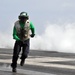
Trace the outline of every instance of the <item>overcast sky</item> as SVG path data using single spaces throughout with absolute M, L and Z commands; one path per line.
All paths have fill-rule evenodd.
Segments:
M 10 31 L 11 31 L 14 23 L 18 18 L 18 14 L 19 16 L 20 12 L 24 11 L 28 12 L 28 13 L 30 17 L 30 19 L 34 24 L 36 28 L 36 30 L 38 34 L 43 33 L 43 32 L 45 28 L 47 23 L 55 24 L 58 23 L 60 24 L 63 23 L 61 24 L 66 23 L 75 23 L 75 0 L 0 0 L 0 32 L 11 33 Z

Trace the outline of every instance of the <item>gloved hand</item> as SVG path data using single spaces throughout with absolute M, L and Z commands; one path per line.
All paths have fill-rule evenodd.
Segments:
M 29 35 L 33 38 L 35 35 L 36 34 L 33 34 Z

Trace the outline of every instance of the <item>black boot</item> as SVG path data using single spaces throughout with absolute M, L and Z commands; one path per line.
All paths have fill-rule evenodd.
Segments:
M 17 72 L 16 68 L 12 68 L 12 72 Z
M 14 65 L 11 64 L 12 72 L 17 72 L 16 68 L 12 66 Z
M 25 59 L 21 59 L 20 65 L 23 66 L 25 61 Z

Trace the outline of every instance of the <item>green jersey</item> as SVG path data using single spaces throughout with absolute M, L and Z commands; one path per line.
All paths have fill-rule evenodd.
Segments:
M 18 41 L 22 39 L 18 36 L 18 34 L 19 32 L 17 28 L 22 29 L 20 28 L 25 28 L 26 29 L 25 25 L 28 25 L 19 21 L 18 21 L 16 22 L 15 23 L 13 30 L 13 39 L 17 40 Z M 32 34 L 35 34 L 35 28 L 32 22 L 29 22 L 29 29 L 31 30 Z M 17 24 L 18 27 L 16 27 Z M 28 23 L 28 22 L 27 21 L 27 23 Z M 29 30 L 28 31 L 29 33 Z

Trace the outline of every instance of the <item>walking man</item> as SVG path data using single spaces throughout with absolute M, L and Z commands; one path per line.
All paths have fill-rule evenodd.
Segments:
M 29 41 L 30 43 L 30 38 L 29 38 L 31 35 L 32 39 L 35 35 L 35 29 L 33 24 L 30 20 L 29 22 L 29 17 L 27 13 L 28 12 L 21 12 L 19 16 L 18 15 L 19 20 L 15 22 L 13 30 L 13 39 L 15 39 L 16 40 L 14 46 L 13 53 L 11 66 L 12 68 L 12 72 L 16 72 L 17 70 L 16 71 L 18 56 L 19 58 L 19 54 L 22 48 L 21 60 L 20 65 L 23 66 L 26 58 L 27 58 L 29 51 L 30 44 Z M 32 34 L 30 35 L 29 33 L 31 29 Z

